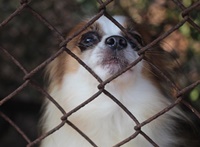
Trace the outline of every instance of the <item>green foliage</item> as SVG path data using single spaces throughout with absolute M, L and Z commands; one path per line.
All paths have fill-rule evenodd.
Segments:
M 190 98 L 192 102 L 198 101 L 200 98 L 200 86 L 197 86 L 197 87 L 193 89 L 190 93 Z

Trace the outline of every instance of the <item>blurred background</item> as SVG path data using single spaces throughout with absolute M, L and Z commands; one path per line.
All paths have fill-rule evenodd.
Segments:
M 28 71 L 32 70 L 44 61 L 59 49 L 60 40 L 43 24 L 28 11 L 24 10 L 11 20 L 8 24 L 3 27 L 0 27 L 0 46 L 8 50 Z M 108 5 L 107 10 L 110 14 L 121 14 L 129 16 L 131 18 L 137 23 L 146 43 L 150 42 L 182 20 L 181 11 L 172 1 L 164 0 L 115 0 L 110 4 Z M 187 23 L 185 23 L 181 28 L 174 32 L 163 41 L 162 45 L 165 50 L 176 54 L 177 65 L 176 67 L 179 72 L 175 82 L 179 84 L 181 88 L 185 87 L 194 82 L 200 79 L 200 33 Z M 44 17 L 65 36 L 73 26 L 85 18 L 95 15 L 98 11 L 98 3 L 94 0 L 35 0 L 30 3 L 30 6 Z M 38 122 L 40 115 L 41 106 L 44 96 L 32 87 L 28 86 L 12 98 L 12 99 L 0 106 L 0 110 L 4 113 L 24 131 L 31 140 L 38 138 Z M 1 100 L 12 92 L 22 84 L 23 82 L 24 73 L 0 50 L 0 100 Z M 10 124 L 0 117 L 0 147 L 21 147 L 26 146 L 26 142 Z M 0 0 L 0 23 L 16 10 L 20 5 L 19 0 Z M 198 86 L 185 96 L 185 99 L 193 105 L 198 110 L 200 110 L 200 86 Z M 33 78 L 43 87 L 45 87 L 45 81 L 43 77 L 45 71 L 39 71 Z M 200 25 L 200 7 L 193 11 L 190 16 L 194 20 L 196 24 Z M 183 4 L 187 7 L 191 5 L 196 0 L 182 0 Z

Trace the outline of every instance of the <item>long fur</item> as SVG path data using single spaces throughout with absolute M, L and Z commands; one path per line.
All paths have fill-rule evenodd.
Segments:
M 168 98 L 162 92 L 159 85 L 156 80 L 156 75 L 152 73 L 153 71 L 148 64 L 143 60 L 128 71 L 106 85 L 105 89 L 113 95 L 137 118 L 139 122 L 143 122 L 168 106 L 171 102 L 170 98 Z M 101 94 L 94 100 L 70 116 L 68 119 L 87 135 L 91 140 L 95 142 L 97 146 L 104 147 L 111 147 L 135 133 L 134 127 L 136 124 L 117 104 L 104 94 Z M 50 80 L 49 91 L 50 95 L 59 103 L 66 112 L 68 112 L 86 100 L 97 92 L 99 83 L 86 69 L 77 63 L 77 61 L 65 53 L 63 53 L 49 65 L 47 71 Z M 118 27 L 117 27 L 105 17 L 103 16 L 84 32 L 70 42 L 67 47 L 73 52 L 90 67 L 103 81 L 110 77 L 113 73 L 118 72 L 118 68 L 121 70 L 118 66 L 114 67 L 111 63 L 103 67 L 100 65 L 103 61 L 102 60 L 111 52 L 102 48 L 106 38 L 112 35 L 121 35 L 123 34 Z M 177 106 L 168 112 L 142 127 L 142 131 L 146 133 L 155 143 L 162 147 L 172 147 L 180 144 L 180 140 L 175 135 L 176 122 L 174 118 L 179 119 L 184 119 L 184 116 Z M 67 124 L 43 140 L 40 147 L 87 147 L 92 146 L 83 137 Z M 50 102 L 46 100 L 44 114 L 42 119 L 43 133 L 47 132 L 56 126 L 61 122 L 62 113 Z M 82 35 L 90 31 L 96 31 L 101 34 L 101 40 L 96 44 L 90 48 L 82 52 L 78 45 L 81 39 Z M 139 135 L 135 138 L 122 146 L 126 147 L 151 147 L 152 145 L 141 135 Z M 130 63 L 134 61 L 138 57 L 137 52 L 132 49 L 128 43 L 127 48 L 123 51 L 121 56 Z M 120 16 L 113 17 L 122 25 L 126 28 L 128 27 L 127 18 Z M 83 26 L 87 21 L 85 21 L 78 25 L 70 34 L 71 34 L 79 28 Z M 162 61 L 158 58 L 151 58 L 155 60 Z M 130 29 L 133 30 L 134 26 Z

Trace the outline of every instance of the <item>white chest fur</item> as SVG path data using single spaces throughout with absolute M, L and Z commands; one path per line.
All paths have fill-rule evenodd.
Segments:
M 134 133 L 135 122 L 114 102 L 103 93 L 94 100 L 70 116 L 68 119 L 73 123 L 100 147 L 110 147 L 125 139 Z M 120 84 L 114 81 L 105 86 L 106 90 L 112 94 L 141 122 L 152 116 L 164 108 L 169 104 L 162 94 L 146 79 L 139 74 L 134 81 L 128 80 L 125 82 Z M 77 74 L 67 75 L 64 79 L 63 83 L 60 89 L 54 88 L 50 93 L 63 108 L 68 112 L 86 100 L 97 92 L 98 82 L 88 73 L 83 72 L 81 75 L 78 71 Z M 174 109 L 152 122 L 143 127 L 142 130 L 160 146 L 164 147 L 169 145 L 175 141 L 170 131 L 174 122 L 169 117 L 170 115 L 174 116 L 176 109 Z M 67 124 L 59 130 L 45 139 L 42 143 L 41 147 L 89 147 L 90 145 L 84 138 L 69 126 Z M 50 101 L 47 105 L 44 120 L 44 130 L 47 131 L 58 125 L 61 121 L 62 114 L 59 111 Z M 145 138 L 140 135 L 123 146 L 134 147 L 148 147 L 152 146 Z

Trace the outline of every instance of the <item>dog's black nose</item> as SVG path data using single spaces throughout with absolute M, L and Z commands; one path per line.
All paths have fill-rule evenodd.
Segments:
M 111 48 L 111 49 L 116 50 L 121 50 L 126 48 L 128 44 L 126 39 L 124 37 L 118 36 L 112 36 L 108 37 L 105 41 L 105 44 Z

